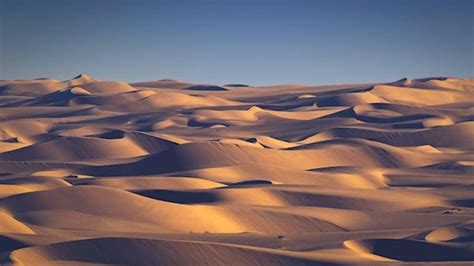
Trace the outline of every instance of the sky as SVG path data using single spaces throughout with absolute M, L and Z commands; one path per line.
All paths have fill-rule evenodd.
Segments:
M 413 78 L 439 76 L 474 77 L 474 0 L 324 0 L 178 0 L 162 1 L 128 0 L 0 0 L 0 79 L 28 79 L 46 77 L 65 80 L 82 73 L 104 80 L 145 81 L 169 78 L 204 83 L 242 83 L 256 85 L 291 83 L 314 84 L 358 83 L 393 81 L 404 77 Z

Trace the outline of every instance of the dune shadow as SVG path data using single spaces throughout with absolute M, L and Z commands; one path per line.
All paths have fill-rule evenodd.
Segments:
M 214 193 L 207 191 L 185 191 L 163 190 L 144 190 L 140 191 L 134 191 L 134 193 L 147 197 L 159 200 L 171 202 L 175 203 L 186 204 L 209 203 L 218 202 L 219 200 L 218 196 Z
M 227 84 L 223 86 L 230 87 L 249 87 L 249 85 L 243 84 Z
M 205 91 L 227 91 L 227 89 L 223 87 L 214 85 L 196 85 L 188 87 L 187 86 L 186 90 Z
M 446 244 L 435 244 L 422 241 L 417 241 L 393 239 L 378 239 L 369 241 L 371 246 L 373 245 L 372 249 L 374 254 L 394 259 L 405 261 L 469 261 L 474 260 L 474 253 L 472 249 L 466 246 L 458 246 Z
M 272 185 L 272 182 L 267 180 L 262 180 L 258 179 L 260 180 L 250 180 L 229 184 L 228 187 L 247 187 L 261 186 Z M 224 189 L 227 188 L 227 187 L 224 187 Z
M 99 134 L 91 135 L 88 137 L 93 137 L 105 139 L 120 139 L 124 137 L 125 132 L 121 130 L 112 130 L 107 132 Z
M 26 247 L 28 246 L 23 243 L 14 239 L 10 238 L 9 237 L 0 235 L 0 253 L 14 250 Z

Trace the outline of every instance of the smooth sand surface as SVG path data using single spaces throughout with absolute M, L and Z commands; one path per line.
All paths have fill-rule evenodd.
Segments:
M 0 81 L 0 264 L 27 265 L 322 265 L 355 264 L 368 265 L 439 262 L 443 264 L 474 263 L 474 80 L 446 78 L 407 79 L 381 84 L 319 86 L 291 85 L 256 87 L 243 84 L 196 84 L 175 80 L 152 81 L 129 84 L 118 81 L 102 81 L 83 74 L 70 80 L 60 81 L 51 79 Z

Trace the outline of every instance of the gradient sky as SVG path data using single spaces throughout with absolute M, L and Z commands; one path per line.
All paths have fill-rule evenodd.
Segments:
M 139 81 L 172 78 L 196 82 L 264 84 L 293 83 L 320 84 L 383 81 L 392 81 L 403 77 L 414 78 L 433 76 L 474 76 L 474 0 L 399 0 L 389 1 L 375 0 L 317 1 L 289 0 L 285 1 L 271 0 L 160 1 L 120 0 L 0 0 L 0 79 L 51 77 L 58 79 L 68 79 L 80 73 L 86 73 L 99 79 L 110 80 Z

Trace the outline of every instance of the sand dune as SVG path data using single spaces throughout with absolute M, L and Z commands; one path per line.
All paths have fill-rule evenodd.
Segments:
M 472 263 L 474 234 L 474 84 L 474 80 L 451 78 L 403 79 L 389 83 L 323 86 L 285 85 L 258 87 L 241 84 L 198 84 L 175 80 L 148 81 L 129 84 L 119 81 L 102 81 L 84 74 L 69 80 L 61 81 L 50 79 L 0 81 L 0 264 L 29 265 L 92 265 L 101 264 L 158 265 L 333 265 L 348 264 L 375 265 L 395 263 Z

